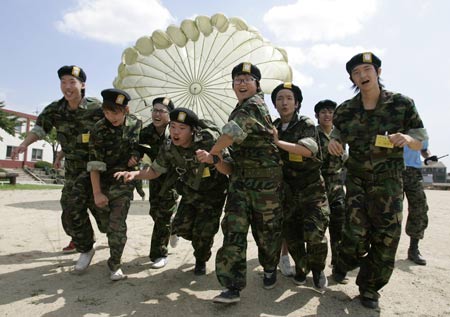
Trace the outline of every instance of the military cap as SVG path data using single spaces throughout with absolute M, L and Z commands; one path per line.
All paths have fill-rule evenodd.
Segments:
M 194 127 L 198 126 L 199 122 L 199 118 L 198 117 L 192 110 L 185 108 L 179 107 L 181 108 L 176 108 L 170 112 L 169 116 L 171 121 L 177 122 L 189 125 L 189 126 Z
M 351 58 L 346 64 L 346 68 L 347 72 L 351 75 L 351 71 L 357 66 L 361 64 L 370 64 L 374 65 L 377 70 L 381 65 L 381 61 L 377 56 L 370 52 L 364 52 L 356 55 Z
M 130 98 L 129 94 L 122 90 L 118 89 L 110 88 L 112 89 L 106 89 L 101 92 L 102 98 L 103 96 L 103 104 L 126 107 L 131 98 Z
M 163 104 L 169 111 L 169 112 L 173 110 L 174 109 L 174 105 L 170 98 L 166 97 L 160 97 L 153 99 L 152 104 L 154 106 L 159 103 L 159 104 Z
M 323 109 L 330 109 L 334 111 L 336 109 L 337 103 L 331 100 L 327 99 L 323 100 L 322 100 L 317 103 L 314 108 L 314 112 L 317 114 Z
M 279 91 L 283 89 L 287 89 L 292 91 L 294 95 L 295 100 L 300 104 L 302 102 L 303 98 L 301 90 L 298 86 L 295 85 L 290 82 L 286 82 L 279 85 L 272 91 L 271 98 L 273 104 L 275 105 L 276 103 L 276 97 Z
M 82 82 L 86 82 L 87 77 L 85 71 L 84 73 L 83 69 L 75 65 L 70 65 L 72 66 L 62 66 L 58 71 L 58 76 L 60 79 L 65 75 L 69 75 L 75 77 L 81 81 Z
M 254 65 L 248 62 L 243 62 L 234 67 L 232 71 L 232 79 L 233 79 L 237 76 L 243 74 L 249 74 L 253 76 L 257 81 L 261 80 L 261 73 L 259 69 Z

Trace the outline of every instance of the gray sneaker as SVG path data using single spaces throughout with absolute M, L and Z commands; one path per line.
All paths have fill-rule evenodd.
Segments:
M 93 247 L 90 251 L 83 253 L 81 253 L 79 258 L 75 266 L 75 271 L 79 273 L 83 273 L 88 267 L 95 253 L 95 248 Z

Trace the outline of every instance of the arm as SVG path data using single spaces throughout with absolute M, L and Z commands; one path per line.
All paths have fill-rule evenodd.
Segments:
M 196 153 L 197 158 L 199 162 L 214 165 L 219 172 L 226 175 L 230 175 L 232 172 L 232 165 L 228 162 L 224 161 L 222 155 L 216 155 L 219 159 L 218 163 L 214 163 L 213 155 L 214 157 L 214 155 L 204 150 L 197 150 Z
M 65 155 L 63 151 L 62 150 L 58 152 L 54 163 L 53 166 L 56 169 L 60 169 L 61 167 L 61 162 Z
M 103 194 L 101 190 L 100 179 L 100 172 L 97 170 L 91 170 L 90 175 L 93 193 L 95 204 L 97 206 L 101 208 L 107 206 L 109 201 L 107 197 Z
M 313 152 L 306 147 L 302 145 L 294 143 L 287 142 L 285 141 L 279 140 L 278 135 L 278 130 L 275 128 L 273 128 L 274 143 L 280 148 L 290 153 L 297 154 L 298 154 L 304 157 L 310 158 L 313 156 Z
M 389 135 L 389 139 L 393 144 L 393 145 L 397 147 L 401 147 L 408 146 L 411 150 L 415 150 L 418 151 L 422 149 L 422 143 L 420 140 L 416 139 L 409 135 L 401 133 L 397 133 Z
M 150 167 L 147 168 L 142 170 L 136 171 L 123 171 L 114 173 L 114 178 L 118 180 L 123 177 L 124 182 L 129 182 L 135 179 L 153 179 L 157 178 L 162 174 L 157 172 Z
M 31 132 L 27 134 L 27 135 L 23 142 L 18 146 L 14 148 L 11 154 L 11 158 L 14 160 L 17 159 L 19 154 L 25 152 L 28 146 L 33 143 L 39 140 L 39 136 Z
M 222 134 L 218 139 L 214 146 L 211 149 L 210 154 L 215 155 L 219 155 L 219 152 L 220 154 L 222 150 L 232 145 L 233 144 L 233 140 L 231 136 L 226 134 Z

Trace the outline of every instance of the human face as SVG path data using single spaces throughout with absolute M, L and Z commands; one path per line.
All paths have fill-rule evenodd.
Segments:
M 169 116 L 169 112 L 166 106 L 160 103 L 156 103 L 153 107 L 152 112 L 152 120 L 153 124 L 157 129 L 160 128 L 162 129 L 166 127 L 169 122 L 170 118 Z
M 124 124 L 125 114 L 126 114 L 125 111 L 123 111 L 119 109 L 116 111 L 108 110 L 104 109 L 103 111 L 106 119 L 114 126 L 116 127 L 120 126 Z
M 244 100 L 245 100 L 251 97 L 257 93 L 257 85 L 256 80 L 253 76 L 245 74 L 243 74 L 236 76 L 233 80 L 233 89 L 238 99 L 240 105 Z
M 319 122 L 319 125 L 323 128 L 328 129 L 332 128 L 333 124 L 333 116 L 334 112 L 333 110 L 328 108 L 323 108 L 325 109 L 321 109 L 317 115 L 316 113 L 316 116 Z
M 296 102 L 293 91 L 289 89 L 281 89 L 277 94 L 275 100 L 275 107 L 279 114 L 282 121 L 285 122 L 290 122 L 295 112 L 298 107 L 298 102 Z
M 351 72 L 351 79 L 356 86 L 362 91 L 369 91 L 373 89 L 378 89 L 379 87 L 378 78 L 381 72 L 381 68 L 376 69 L 372 64 L 361 64 L 353 68 Z
M 60 80 L 60 87 L 61 91 L 63 94 L 65 99 L 70 103 L 74 102 L 78 102 L 82 99 L 82 95 L 81 90 L 85 88 L 85 83 L 82 82 L 76 78 L 70 75 L 63 75 Z
M 193 131 L 191 127 L 190 126 L 186 124 L 173 121 L 171 121 L 169 126 L 170 128 L 170 134 L 172 141 L 173 144 L 181 147 L 186 148 L 190 146 L 192 142 L 193 136 Z

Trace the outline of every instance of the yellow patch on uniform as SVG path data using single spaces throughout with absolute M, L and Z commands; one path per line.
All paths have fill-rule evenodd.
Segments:
M 86 134 L 82 134 L 82 143 L 89 143 L 90 135 L 89 133 L 84 133 Z
M 283 87 L 287 89 L 292 89 L 292 83 L 291 82 L 287 82 L 283 84 Z
M 251 73 L 251 63 L 243 63 L 242 71 L 244 72 Z
M 387 135 L 377 135 L 375 142 L 375 146 L 379 147 L 388 148 L 393 148 L 394 146 L 392 142 L 389 139 Z
M 170 102 L 170 99 L 166 97 L 166 98 L 163 99 L 162 104 L 166 106 L 168 106 Z
M 202 178 L 209 177 L 210 177 L 210 172 L 209 167 L 205 167 L 203 171 Z
M 372 63 L 372 53 L 368 52 L 367 53 L 363 53 L 362 58 L 364 63 Z
M 180 111 L 177 117 L 177 121 L 182 122 L 184 122 L 186 118 L 187 114 L 184 112 Z
M 77 77 L 79 77 L 80 73 L 80 68 L 76 66 L 75 65 L 72 69 L 72 73 L 71 71 L 72 76 Z
M 119 105 L 123 105 L 124 99 L 125 101 L 125 96 L 121 94 L 119 94 L 116 98 L 116 99 L 115 103 Z
M 296 162 L 303 162 L 303 159 L 302 155 L 293 153 L 289 153 L 289 161 Z

